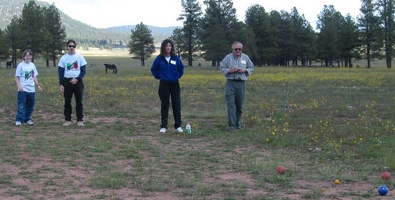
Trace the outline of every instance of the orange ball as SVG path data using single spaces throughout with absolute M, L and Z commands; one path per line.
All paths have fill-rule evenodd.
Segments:
M 280 174 L 284 174 L 285 172 L 285 168 L 282 166 L 277 166 L 276 168 L 276 172 Z
M 381 174 L 381 178 L 385 180 L 390 180 L 391 176 L 392 175 L 388 172 L 384 172 Z
M 340 184 L 340 181 L 339 180 L 335 180 L 335 184 Z

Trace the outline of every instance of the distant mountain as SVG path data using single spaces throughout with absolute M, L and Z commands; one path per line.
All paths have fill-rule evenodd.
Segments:
M 147 25 L 147 27 L 151 30 L 152 34 L 154 37 L 154 42 L 157 44 L 161 42 L 173 34 L 173 30 L 180 27 L 175 26 L 167 27 L 158 27 Z M 130 25 L 126 26 L 118 26 L 107 28 L 104 29 L 106 30 L 113 33 L 127 34 L 129 39 L 131 34 L 131 30 L 133 30 L 135 29 L 135 25 Z
M 99 29 L 86 24 L 79 21 L 71 18 L 60 10 L 58 9 L 61 16 L 61 20 L 66 29 L 67 38 L 71 38 L 81 42 L 85 42 L 98 41 L 104 43 L 119 44 L 124 45 L 128 43 L 130 39 L 131 31 L 135 29 L 135 25 L 125 26 L 121 26 L 106 28 Z M 29 2 L 29 0 L 0 0 L 0 29 L 4 30 L 8 25 L 11 21 L 11 19 L 15 16 L 19 17 L 21 14 L 23 6 Z M 154 43 L 157 44 L 163 40 L 171 35 L 176 27 L 168 27 L 164 28 L 152 26 L 146 24 L 151 31 L 154 38 Z M 36 4 L 46 8 L 52 4 L 40 1 L 36 1 Z

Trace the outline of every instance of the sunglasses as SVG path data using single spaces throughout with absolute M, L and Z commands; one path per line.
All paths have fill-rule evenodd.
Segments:
M 234 51 L 241 51 L 243 49 L 239 48 L 235 48 Z
M 69 48 L 75 48 L 77 46 L 73 45 L 68 45 Z

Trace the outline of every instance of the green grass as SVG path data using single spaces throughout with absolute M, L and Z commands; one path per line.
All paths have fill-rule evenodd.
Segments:
M 378 68 L 366 69 L 279 67 L 257 67 L 247 84 L 247 96 L 243 118 L 244 129 L 236 132 L 226 132 L 227 117 L 224 96 L 224 78 L 215 67 L 186 67 L 181 83 L 183 124 L 192 123 L 193 134 L 158 134 L 160 119 L 160 104 L 157 92 L 158 82 L 150 75 L 150 60 L 145 67 L 139 67 L 139 62 L 124 58 L 87 57 L 89 67 L 84 81 L 85 87 L 84 102 L 86 127 L 81 128 L 74 126 L 63 128 L 63 98 L 59 91 L 56 67 L 44 67 L 38 59 L 39 80 L 45 91 L 36 93 L 36 109 L 33 115 L 35 126 L 14 127 L 16 107 L 16 89 L 13 70 L 0 69 L 0 75 L 3 85 L 0 91 L 0 198 L 47 199 L 276 199 L 378 199 L 377 187 L 385 183 L 390 189 L 389 196 L 393 197 L 394 179 L 387 181 L 380 179 L 381 171 L 395 171 L 394 149 L 395 139 L 395 82 L 393 69 Z M 103 63 L 116 63 L 119 67 L 118 74 L 105 74 Z M 278 164 L 286 167 L 286 173 L 282 176 L 274 172 Z M 332 184 L 335 179 L 342 180 L 340 185 Z M 169 124 L 174 123 L 170 109 Z

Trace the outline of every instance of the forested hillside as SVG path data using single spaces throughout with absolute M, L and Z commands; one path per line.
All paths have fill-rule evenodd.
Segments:
M 61 20 L 66 29 L 67 38 L 72 38 L 85 43 L 89 43 L 94 46 L 114 46 L 123 45 L 127 44 L 130 38 L 131 29 L 134 29 L 135 25 L 115 27 L 105 28 L 102 29 L 96 28 L 81 22 L 76 19 L 72 19 L 66 14 L 59 10 L 61 16 Z M 14 16 L 19 17 L 22 11 L 23 5 L 30 0 L 0 0 L 0 29 L 4 30 L 11 21 Z M 176 27 L 171 27 L 163 28 L 150 26 L 146 24 L 151 30 L 156 44 L 165 38 L 170 36 Z M 51 6 L 48 3 L 40 1 L 36 1 L 37 5 L 45 7 Z

